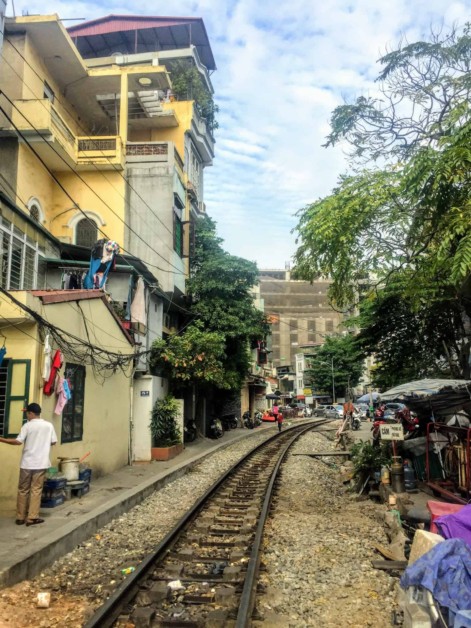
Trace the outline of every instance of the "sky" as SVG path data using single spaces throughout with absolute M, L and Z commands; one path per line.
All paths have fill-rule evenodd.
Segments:
M 180 0 L 172 3 L 167 0 L 102 0 L 98 2 L 39 0 L 14 0 L 15 14 L 56 13 L 62 18 L 92 19 L 109 14 L 130 14 L 201 17 L 204 21 L 218 69 L 212 76 L 216 102 L 219 106 L 214 165 L 205 170 L 205 200 L 208 213 L 215 219 L 226 250 L 258 263 L 259 268 L 284 268 L 296 249 L 295 235 L 290 232 L 297 225 L 296 211 L 329 193 L 340 175 L 349 169 L 343 147 L 323 148 L 333 108 L 359 96 L 376 94 L 375 80 L 380 68 L 377 60 L 404 36 L 411 42 L 426 38 L 432 27 L 462 25 L 471 17 L 471 0 L 323 0 Z M 7 0 L 7 14 L 12 15 L 13 1 Z

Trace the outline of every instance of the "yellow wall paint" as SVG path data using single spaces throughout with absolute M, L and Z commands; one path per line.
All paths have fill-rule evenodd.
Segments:
M 43 407 L 42 416 L 53 423 L 59 440 L 51 452 L 51 464 L 56 467 L 59 457 L 80 457 L 90 451 L 87 461 L 92 468 L 95 477 L 111 472 L 127 464 L 129 428 L 130 379 L 120 371 L 105 380 L 96 379 L 90 366 L 86 367 L 83 439 L 77 442 L 61 444 L 61 417 L 53 414 L 56 402 L 56 396 L 47 397 L 43 395 L 41 378 L 43 359 L 42 343 L 24 334 L 21 330 L 26 331 L 39 341 L 37 325 L 25 323 L 18 328 L 10 326 L 0 329 L 6 338 L 7 359 L 31 359 L 31 372 L 29 402 L 36 401 Z M 133 349 L 120 329 L 119 325 L 102 300 L 97 298 L 80 302 L 85 318 L 94 323 L 89 325 L 92 343 L 125 354 L 133 353 Z M 15 296 L 46 317 L 51 323 L 60 327 L 67 321 L 67 330 L 85 340 L 86 334 L 81 313 L 74 302 L 44 305 L 30 293 L 14 292 Z M 2 472 L 0 476 L 0 515 L 13 515 L 16 498 L 16 489 L 22 448 L 0 443 L 2 462 Z M 17 320 L 25 314 L 4 297 L 0 297 L 0 314 L 6 318 Z M 65 355 L 65 362 L 77 362 Z
M 165 110 L 174 110 L 179 121 L 179 127 L 174 127 L 157 129 L 153 129 L 151 137 L 153 141 L 170 141 L 174 142 L 181 157 L 184 159 L 184 150 L 185 132 L 191 128 L 191 123 L 193 111 L 193 101 L 177 101 L 170 103 L 162 103 L 162 108 Z
M 24 205 L 32 197 L 37 198 L 41 204 L 45 217 L 46 221 L 44 226 L 50 230 L 50 213 L 52 205 L 54 181 L 51 176 L 26 144 L 19 144 L 18 161 L 17 196 L 16 202 L 20 208 L 26 211 Z
M 98 225 L 109 238 L 117 241 L 120 245 L 124 245 L 125 180 L 119 173 L 107 171 L 87 171 L 80 174 L 89 187 L 84 183 L 73 173 L 55 173 L 66 190 L 83 211 L 89 211 L 97 214 L 106 222 L 104 226 Z M 73 203 L 56 184 L 53 193 L 53 200 L 51 208 L 50 232 L 58 238 L 70 238 L 70 242 L 74 242 L 74 232 L 68 225 L 74 216 L 81 215 L 80 210 L 73 209 Z M 99 238 L 104 237 L 99 233 Z

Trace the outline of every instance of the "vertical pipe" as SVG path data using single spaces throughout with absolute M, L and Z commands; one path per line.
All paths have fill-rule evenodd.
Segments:
M 335 398 L 336 400 L 335 393 L 335 388 L 334 369 L 334 361 L 332 356 L 332 383 L 333 401 L 333 406 L 335 403 Z

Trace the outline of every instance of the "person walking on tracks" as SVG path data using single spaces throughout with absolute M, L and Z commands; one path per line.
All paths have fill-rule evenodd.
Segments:
M 53 425 L 41 418 L 41 407 L 36 403 L 31 403 L 25 408 L 27 421 L 22 427 L 16 438 L 0 438 L 0 442 L 11 445 L 24 445 L 20 465 L 20 473 L 17 500 L 16 524 L 29 526 L 45 522 L 39 516 L 40 505 L 43 486 L 47 470 L 51 466 L 50 459 L 50 448 L 58 441 Z
M 277 415 L 277 418 L 276 418 L 278 426 L 278 430 L 280 433 L 282 429 L 283 419 L 283 415 L 280 411 Z
M 277 404 L 275 404 L 272 408 L 272 413 L 275 418 L 275 421 L 277 421 L 277 419 L 279 412 L 279 408 Z

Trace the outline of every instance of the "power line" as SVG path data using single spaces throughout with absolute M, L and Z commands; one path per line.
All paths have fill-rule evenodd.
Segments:
M 117 173 L 136 194 L 139 198 L 169 233 L 173 235 L 172 231 L 168 227 L 152 209 L 150 205 L 145 200 L 131 184 L 105 153 L 101 150 L 102 155 Z M 4 39 L 16 52 L 29 67 L 42 82 L 43 78 L 38 74 L 36 70 L 9 39 Z M 35 94 L 33 90 L 16 71 L 2 53 L 2 56 L 4 60 L 18 77 L 20 78 L 45 109 L 46 107 L 42 100 Z M 78 127 L 84 132 L 84 136 L 90 140 L 94 142 L 94 138 L 87 133 L 85 128 L 78 120 L 77 123 Z M 104 174 L 103 171 L 93 164 L 94 168 L 119 192 Z M 57 102 L 63 106 L 66 111 L 68 108 L 65 103 L 56 97 Z M 171 250 L 167 244 L 166 246 Z M 125 200 L 124 196 L 121 197 Z
M 186 276 L 186 273 L 183 272 L 165 258 L 146 241 L 129 225 L 112 208 L 93 188 L 89 183 L 85 181 L 81 175 L 70 166 L 62 155 L 56 150 L 52 144 L 45 142 L 49 147 L 77 177 L 104 205 L 114 215 L 140 240 L 153 252 L 155 253 L 164 261 L 177 271 L 161 268 L 150 263 L 148 264 L 164 272 Z M 88 222 L 92 222 L 86 214 L 74 200 L 59 180 L 24 135 L 14 123 L 11 118 L 1 106 L 0 111 L 10 123 L 28 147 L 39 160 L 43 166 L 64 193 L 84 216 Z M 4 91 L 0 90 L 0 95 L 3 95 L 28 123 L 33 130 L 43 139 L 45 139 L 39 130 L 35 128 L 31 122 L 18 108 L 10 98 L 6 95 Z M 97 225 L 97 230 L 101 233 L 108 239 L 110 239 L 104 231 Z M 121 246 L 122 250 L 131 255 L 132 254 Z

